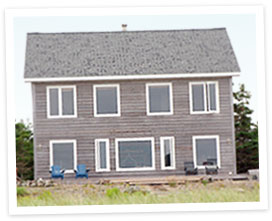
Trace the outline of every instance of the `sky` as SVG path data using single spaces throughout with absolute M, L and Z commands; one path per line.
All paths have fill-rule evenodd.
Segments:
M 254 122 L 258 122 L 257 115 L 257 84 L 256 61 L 256 18 L 254 14 L 224 14 L 202 15 L 151 15 L 111 16 L 80 16 L 36 17 L 14 17 L 14 24 L 15 76 L 15 94 L 16 122 L 23 120 L 27 122 L 32 122 L 32 106 L 31 83 L 25 83 L 23 78 L 24 70 L 26 39 L 26 34 L 30 32 L 70 32 L 115 31 L 122 31 L 121 24 L 128 24 L 127 31 L 142 30 L 157 30 L 188 29 L 217 28 L 223 27 L 226 28 L 241 70 L 241 76 L 233 78 L 233 90 L 236 91 L 239 89 L 239 84 L 245 84 L 246 90 L 250 91 L 252 96 L 250 100 L 250 108 L 254 110 L 252 117 Z

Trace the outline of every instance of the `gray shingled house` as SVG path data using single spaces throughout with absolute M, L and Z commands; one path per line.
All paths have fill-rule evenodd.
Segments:
M 219 167 L 218 174 L 236 174 L 236 167 L 234 133 L 234 123 L 232 99 L 232 77 L 239 75 L 240 70 L 235 55 L 225 28 L 214 29 L 142 31 L 55 33 L 28 33 L 27 38 L 25 72 L 24 79 L 32 84 L 34 134 L 35 178 L 50 178 L 49 170 L 51 165 L 59 165 L 66 170 L 65 177 L 74 177 L 73 169 L 79 164 L 84 164 L 90 169 L 89 177 L 98 177 L 184 175 L 184 162 L 191 162 L 201 172 L 207 161 L 211 160 Z

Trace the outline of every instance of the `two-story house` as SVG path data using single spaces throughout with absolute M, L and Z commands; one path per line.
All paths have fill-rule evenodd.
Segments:
M 177 175 L 184 174 L 184 162 L 191 161 L 200 171 L 209 158 L 219 167 L 219 174 L 236 174 L 236 169 L 232 91 L 232 77 L 239 75 L 240 70 L 235 55 L 225 28 L 215 29 L 140 31 L 56 33 L 28 33 L 27 38 L 25 72 L 25 82 L 31 82 L 33 102 L 34 145 L 35 178 L 50 178 L 49 170 L 51 165 L 59 165 L 66 170 L 65 177 L 74 177 L 73 170 L 79 164 L 84 164 L 90 169 L 89 177 L 98 177 Z

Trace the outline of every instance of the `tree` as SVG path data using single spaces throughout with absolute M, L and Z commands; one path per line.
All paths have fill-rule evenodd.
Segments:
M 259 167 L 258 144 L 258 125 L 253 123 L 252 124 L 251 114 L 254 112 L 248 107 L 251 96 L 249 92 L 245 90 L 244 84 L 242 84 L 239 91 L 234 93 L 233 94 L 235 100 L 234 105 L 235 130 L 236 147 L 237 165 L 237 173 L 243 173 L 248 171 L 248 169 L 256 169 Z
M 33 133 L 31 129 L 31 125 L 29 124 L 25 124 L 24 122 L 20 122 L 15 124 L 16 130 L 16 160 L 17 174 L 20 178 L 25 180 L 28 179 L 33 179 L 33 172 L 34 168 L 33 163 Z

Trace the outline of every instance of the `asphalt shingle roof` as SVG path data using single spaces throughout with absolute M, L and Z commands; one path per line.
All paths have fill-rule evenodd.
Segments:
M 169 74 L 239 72 L 240 70 L 228 36 L 225 28 L 219 28 L 215 29 L 179 30 L 151 31 L 131 31 L 109 32 L 88 32 L 66 33 L 28 33 L 27 38 L 27 42 L 25 64 L 25 78 L 77 77 L 96 76 L 131 75 Z

